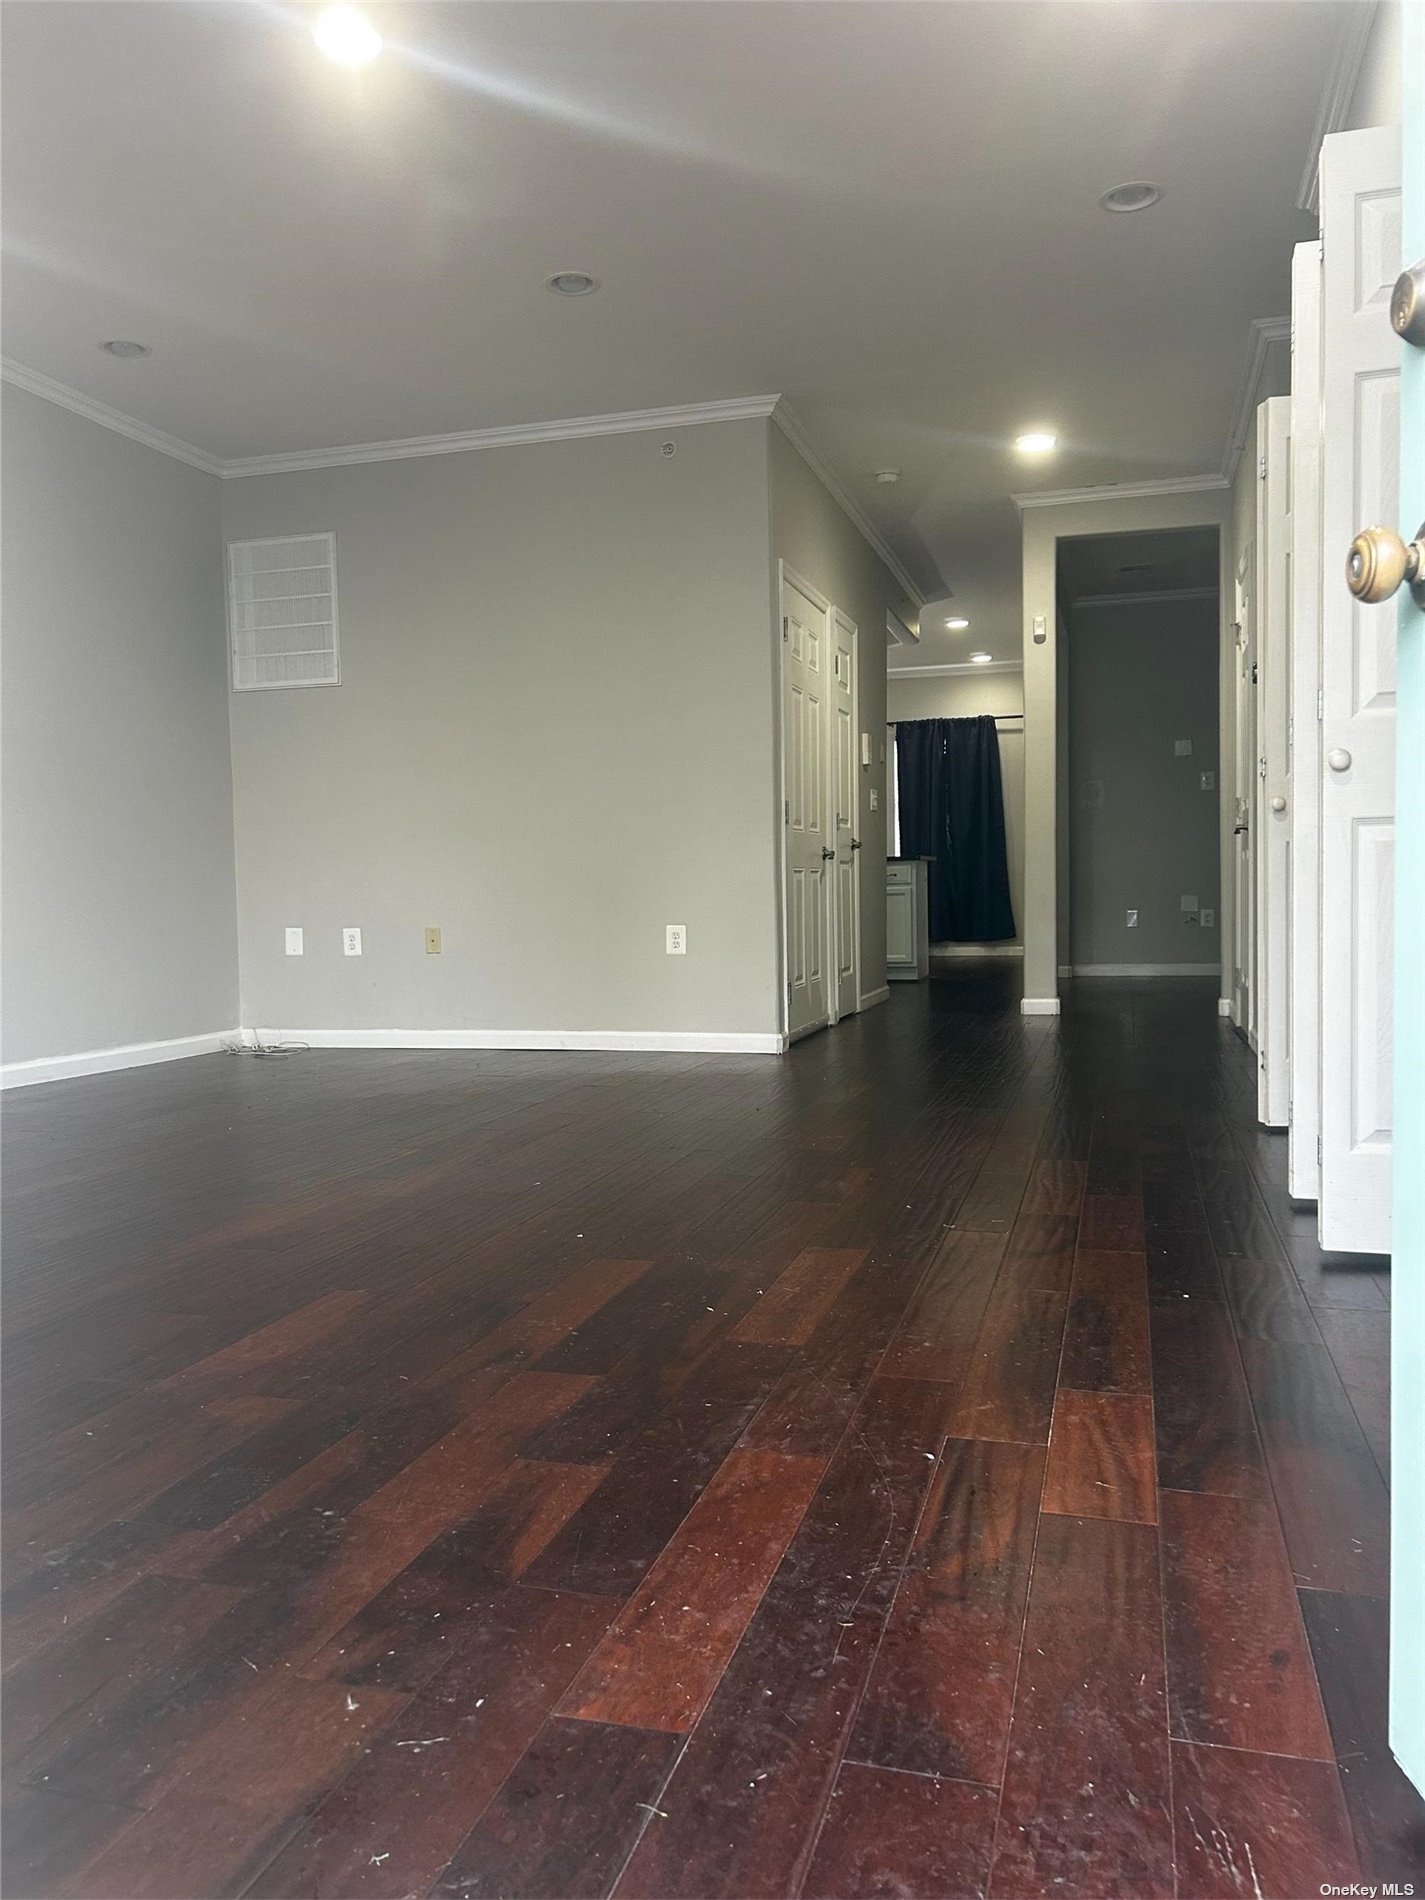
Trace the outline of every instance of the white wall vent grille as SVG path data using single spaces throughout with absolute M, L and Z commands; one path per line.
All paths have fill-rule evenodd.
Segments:
M 321 534 L 228 543 L 229 621 L 233 690 L 243 691 L 338 684 L 340 680 L 334 534 Z

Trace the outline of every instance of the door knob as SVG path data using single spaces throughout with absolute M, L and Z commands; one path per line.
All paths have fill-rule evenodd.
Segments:
M 1390 306 L 1390 318 L 1393 328 L 1402 339 L 1418 347 L 1425 347 L 1425 259 L 1401 272 L 1394 286 Z
M 862 848 L 862 841 L 854 839 L 851 842 L 850 847 L 852 851 L 856 851 Z
M 1376 526 L 1361 531 L 1351 543 L 1346 566 L 1346 575 L 1350 592 L 1358 599 L 1372 604 L 1388 599 L 1405 581 L 1419 598 L 1425 573 L 1425 523 L 1414 541 L 1407 545 L 1392 529 Z
M 1331 770 L 1338 773 L 1346 771 L 1352 765 L 1352 756 L 1350 752 L 1342 748 L 1334 748 L 1327 753 L 1327 762 Z
M 1285 797 L 1279 795 L 1273 797 L 1270 802 L 1271 810 L 1278 813 L 1286 811 L 1286 801 Z
M 823 861 L 832 860 L 836 856 L 835 849 L 824 847 L 821 852 L 821 857 Z

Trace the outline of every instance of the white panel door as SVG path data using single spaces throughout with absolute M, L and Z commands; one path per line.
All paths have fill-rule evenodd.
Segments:
M 826 809 L 828 604 L 784 568 L 781 588 L 783 655 L 783 784 L 784 788 L 787 1032 L 795 1037 L 828 1022 L 826 862 L 830 855 L 824 818 Z
M 1291 836 L 1288 1007 L 1288 1057 L 1290 1077 L 1288 1144 L 1288 1191 L 1294 1199 L 1316 1200 L 1319 1180 L 1317 1150 L 1320 1131 L 1320 992 L 1319 889 L 1321 757 L 1318 711 L 1322 569 L 1320 529 L 1321 259 L 1319 242 L 1298 244 L 1293 257 L 1291 440 L 1290 784 L 1288 791 Z
M 1283 395 L 1264 402 L 1258 410 L 1257 558 L 1256 611 L 1258 684 L 1256 693 L 1258 758 L 1255 788 L 1255 890 L 1259 1121 L 1268 1127 L 1285 1128 L 1288 1122 L 1289 1074 L 1287 1023 L 1289 944 L 1290 810 L 1289 796 L 1290 492 L 1289 399 Z
M 831 669 L 829 684 L 829 759 L 827 775 L 831 808 L 828 821 L 829 843 L 835 857 L 827 861 L 831 976 L 829 1003 L 832 1022 L 859 1009 L 859 841 L 855 838 L 858 794 L 857 745 L 857 628 L 839 609 L 832 614 Z
M 1254 789 L 1256 782 L 1256 670 L 1254 617 L 1255 541 L 1242 553 L 1237 571 L 1235 611 L 1236 668 L 1234 722 L 1234 828 L 1233 845 L 1234 921 L 1231 1001 L 1233 1021 L 1255 1051 L 1257 1045 L 1255 1027 L 1255 954 Z
M 1324 1248 L 1383 1253 L 1390 1249 L 1393 1024 L 1394 754 L 1396 699 L 1396 607 L 1393 601 L 1370 605 L 1355 602 L 1341 579 L 1346 551 L 1359 526 L 1397 523 L 1399 483 L 1400 346 L 1388 320 L 1390 292 L 1401 265 L 1400 134 L 1395 127 L 1328 136 L 1320 159 L 1323 285 L 1322 642 L 1321 921 L 1322 1077 L 1319 1233 Z

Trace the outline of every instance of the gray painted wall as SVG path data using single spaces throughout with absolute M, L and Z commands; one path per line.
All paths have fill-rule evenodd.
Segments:
M 231 696 L 243 1022 L 278 1029 L 463 1029 L 768 1033 L 779 1027 L 775 911 L 774 744 L 766 428 L 761 419 L 681 429 L 672 459 L 652 432 L 238 480 L 224 484 L 223 523 L 227 539 L 335 530 L 343 684 L 330 688 Z M 666 923 L 687 925 L 688 955 L 665 954 Z M 284 956 L 283 927 L 305 927 L 306 956 Z M 365 955 L 342 957 L 340 931 L 360 925 Z M 425 926 L 442 928 L 443 954 L 424 953 Z
M 859 771 L 860 905 L 860 992 L 867 997 L 885 985 L 885 911 L 884 864 L 888 807 L 885 758 L 887 609 L 897 611 L 903 619 L 915 615 L 900 584 L 779 428 L 768 424 L 773 553 L 844 612 L 858 627 L 858 720 L 860 730 L 872 736 L 872 765 Z M 780 790 L 774 792 L 776 815 L 780 823 Z M 877 794 L 878 810 L 870 811 L 871 791 Z
M 1199 788 L 1202 771 L 1218 772 L 1219 615 L 1216 599 L 1070 608 L 1068 648 L 1072 875 L 1072 960 L 1074 965 L 1219 963 L 1222 938 L 1219 890 L 1219 794 Z M 1213 930 L 1183 923 L 1179 898 L 1188 893 L 1219 914 Z M 1174 756 L 1177 738 L 1192 741 L 1191 756 Z M 1126 928 L 1125 911 L 1139 910 L 1139 928 Z M 1091 790 L 1101 786 L 1101 805 Z
M 1400 123 L 1402 111 L 1402 39 L 1403 25 L 1401 0 L 1379 0 L 1365 51 L 1360 74 L 1348 109 L 1346 130 Z
M 887 684 L 887 718 L 892 721 L 931 718 L 962 718 L 990 714 L 1023 713 L 1023 675 L 1017 672 L 933 676 L 925 679 L 889 678 Z M 1017 931 L 1022 934 L 1024 843 L 1024 737 L 1022 723 L 1016 729 L 1002 728 L 998 737 L 1004 796 L 1011 896 Z M 1017 933 L 1012 945 L 1022 948 L 1022 935 Z
M 3 388 L 4 855 L 4 1061 L 16 1062 L 229 1030 L 238 1024 L 233 851 L 218 481 L 9 384 Z

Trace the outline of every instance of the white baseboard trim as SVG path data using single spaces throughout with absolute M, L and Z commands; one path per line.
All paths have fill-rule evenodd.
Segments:
M 1061 1007 L 1059 996 L 1051 997 L 1025 997 L 1021 999 L 1020 1009 L 1022 1014 L 1048 1016 L 1059 1015 Z
M 777 1054 L 784 1052 L 788 1038 L 775 1032 L 574 1031 L 481 1029 L 312 1029 L 264 1027 L 244 1032 L 244 1039 L 301 1043 L 317 1049 L 392 1049 Z
M 239 1029 L 227 1029 L 193 1036 L 119 1046 L 69 1055 L 34 1059 L 0 1066 L 0 1090 L 122 1070 L 218 1052 L 224 1045 L 242 1038 Z
M 932 963 L 938 958 L 1013 958 L 1022 959 L 1024 953 L 1022 944 L 970 944 L 958 943 L 930 944 L 930 956 Z
M 1090 964 L 1073 966 L 1074 977 L 1115 977 L 1138 978 L 1196 976 L 1220 976 L 1220 964 L 1161 964 L 1140 963 L 1136 964 Z
M 1230 998 L 1219 996 L 1217 1004 L 1217 1012 L 1219 1017 L 1230 1019 L 1232 1015 L 1232 1002 Z
M 890 995 L 889 983 L 862 996 L 860 996 L 858 1006 L 861 1011 L 889 1001 Z

